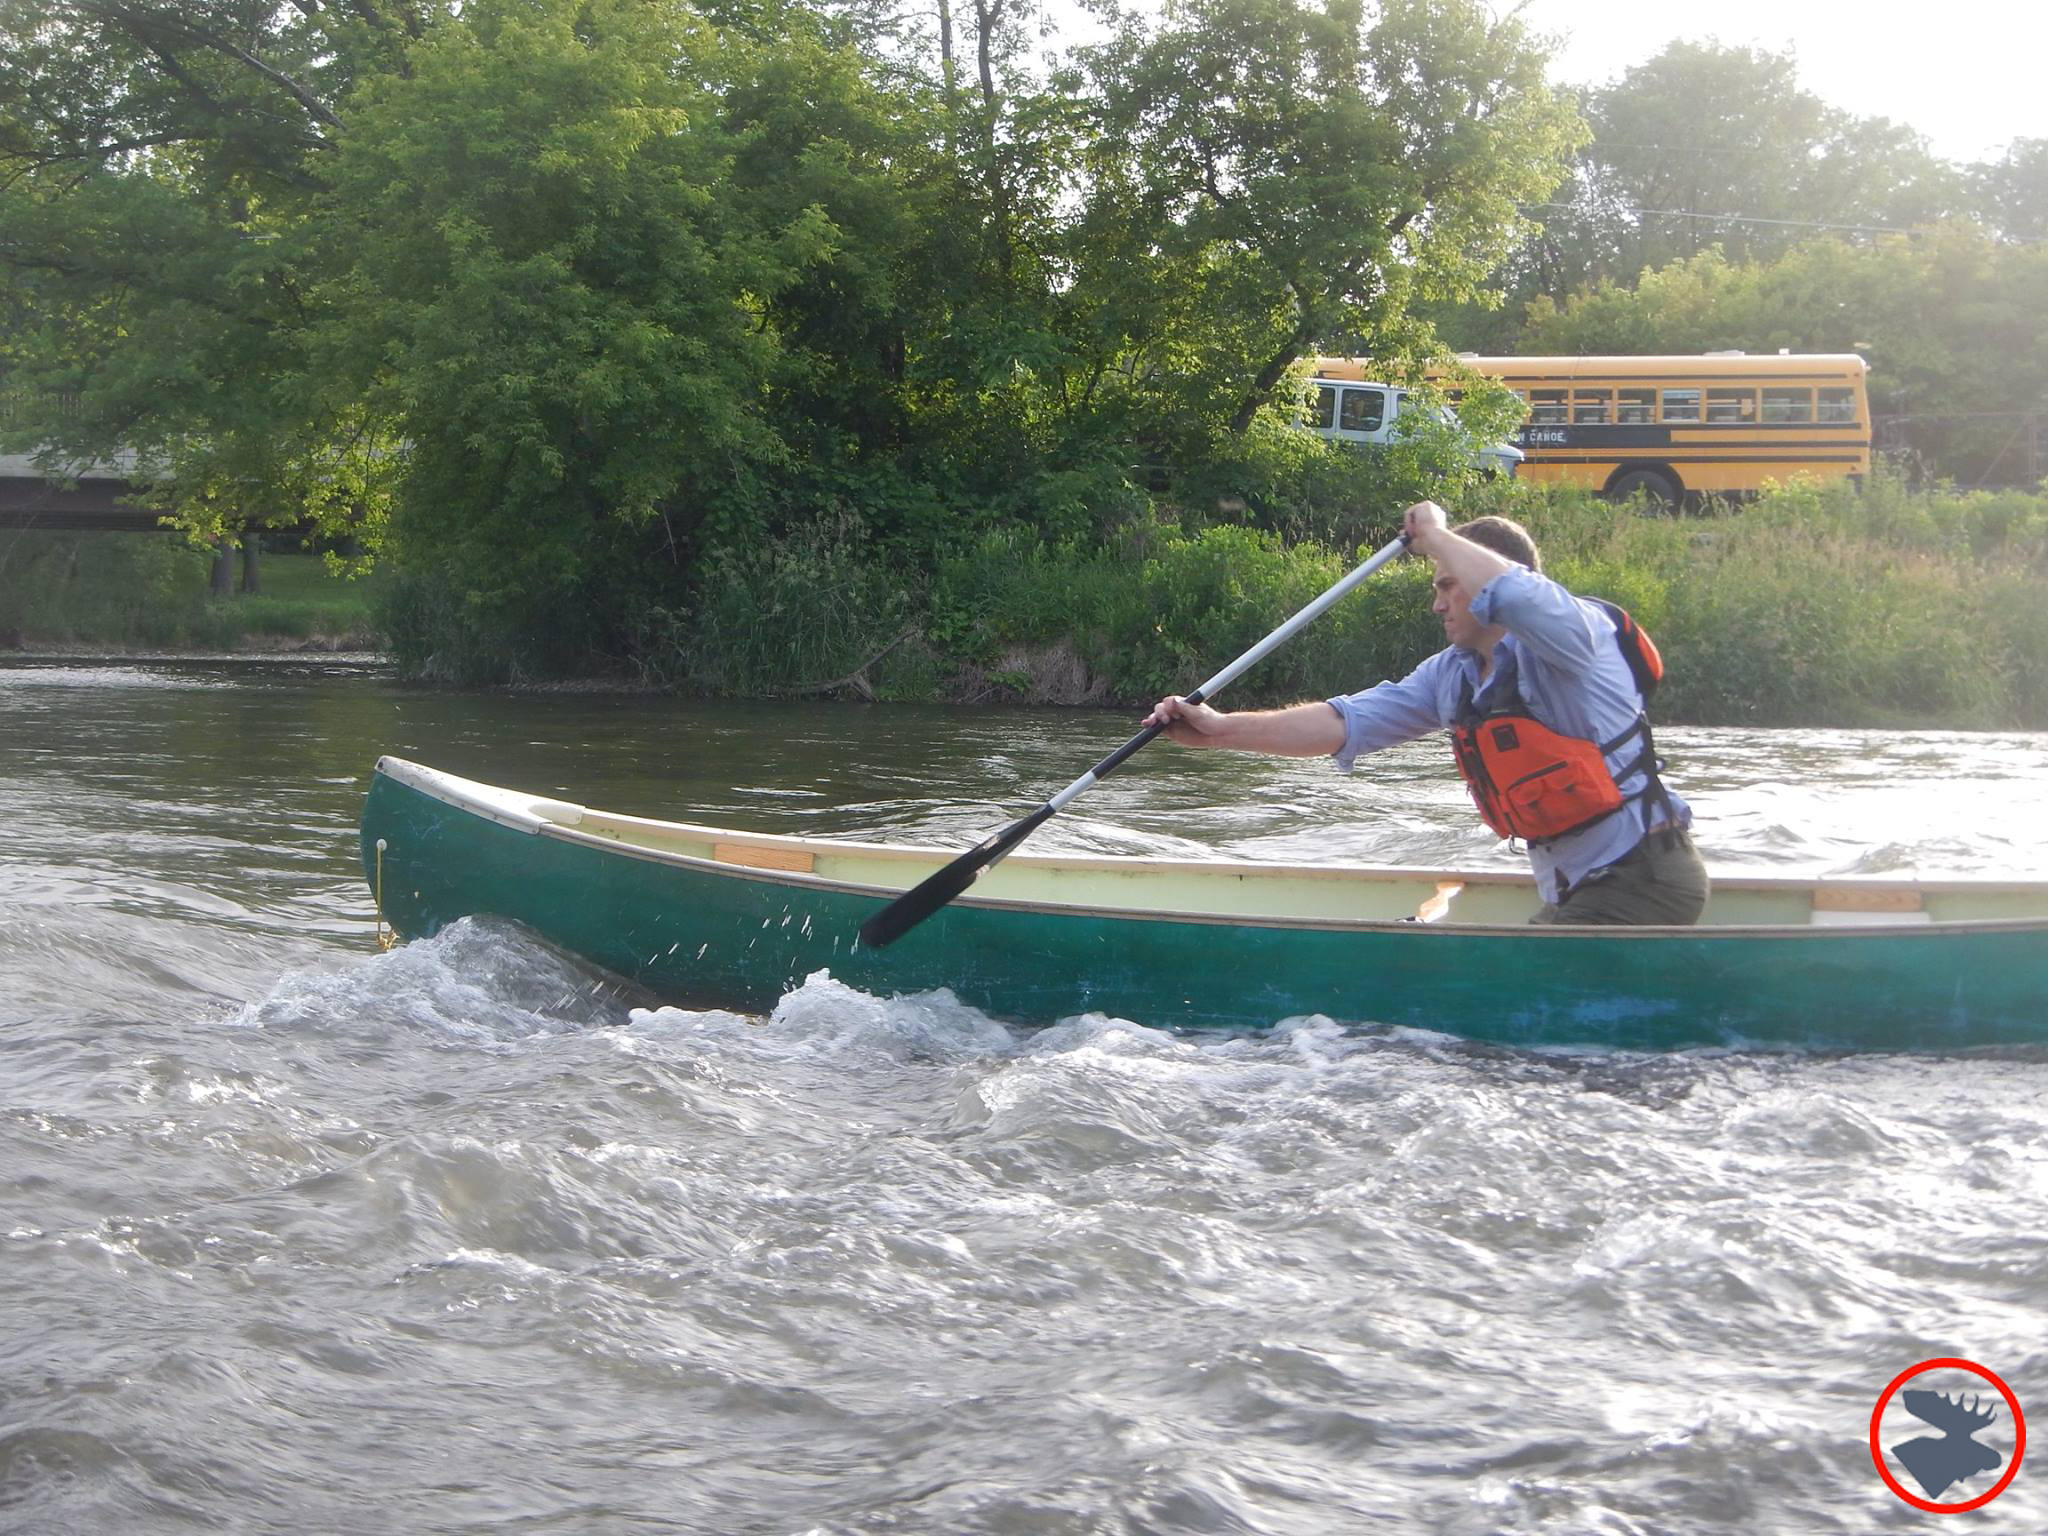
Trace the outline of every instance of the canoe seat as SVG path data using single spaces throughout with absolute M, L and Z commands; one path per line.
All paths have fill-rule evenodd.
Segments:
M 1817 926 L 1894 925 L 1932 922 L 1931 914 L 1926 911 L 1922 894 L 1914 890 L 1874 890 L 1865 888 L 1819 885 L 1814 888 L 1810 925 Z

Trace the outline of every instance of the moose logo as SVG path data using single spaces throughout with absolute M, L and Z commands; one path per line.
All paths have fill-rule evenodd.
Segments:
M 2001 1453 L 1970 1438 L 1979 1430 L 1988 1427 L 1997 1417 L 1996 1410 L 1983 1411 L 1975 1398 L 1966 1409 L 1959 1396 L 1953 1400 L 1930 1390 L 1909 1390 L 1901 1394 L 1905 1409 L 1917 1418 L 1943 1432 L 1940 1438 L 1925 1436 L 1891 1446 L 1892 1454 L 1906 1467 L 1930 1498 L 1938 1498 L 1950 1484 L 1996 1468 L 2004 1461 Z
M 2003 1492 L 2017 1473 L 2025 1443 L 2024 1422 L 2017 1399 L 2003 1381 L 1986 1369 L 1959 1358 L 1944 1357 L 1921 1362 L 1897 1376 L 1879 1398 L 1870 1423 L 1871 1451 L 1881 1477 L 1897 1496 L 1921 1509 L 1936 1512 L 1957 1512 L 1982 1506 Z M 2000 1419 L 1996 1400 L 1987 1409 L 1982 1396 L 1923 1389 L 1898 1391 L 1907 1381 L 1936 1369 L 1961 1369 L 1991 1385 L 2009 1410 L 2012 1438 L 2010 1456 L 1974 1437 L 1993 1428 Z M 1940 1433 L 1896 1440 L 1889 1448 L 1892 1457 L 1919 1486 L 1925 1498 L 1910 1493 L 1893 1474 L 1882 1452 L 1880 1426 L 1887 1406 L 1895 1393 L 1906 1413 Z M 1997 1470 L 2003 1464 L 2006 1470 L 1992 1487 L 1965 1502 L 1935 1502 L 1951 1486 Z

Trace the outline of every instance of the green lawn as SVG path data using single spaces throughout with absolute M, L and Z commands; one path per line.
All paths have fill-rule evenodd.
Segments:
M 333 577 L 321 557 L 310 553 L 264 554 L 261 560 L 258 595 L 209 596 L 210 557 L 170 534 L 63 534 L 32 532 L 0 537 L 0 635 L 18 634 L 23 642 L 145 648 L 229 650 L 314 640 L 354 649 L 378 646 L 371 582 Z

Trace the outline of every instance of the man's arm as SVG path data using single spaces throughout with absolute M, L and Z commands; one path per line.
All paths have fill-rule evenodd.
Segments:
M 1595 630 L 1578 600 L 1547 576 L 1532 572 L 1496 553 L 1449 530 L 1441 507 L 1426 501 L 1407 509 L 1403 519 L 1412 550 L 1435 560 L 1440 574 L 1455 578 L 1467 596 L 1473 615 L 1485 624 L 1500 626 L 1552 665 L 1580 674 L 1593 665 L 1606 631 Z M 1498 577 L 1511 574 L 1511 580 L 1497 583 Z
M 1204 704 L 1190 704 L 1178 695 L 1161 700 L 1141 724 L 1165 724 L 1164 734 L 1179 745 L 1194 747 L 1220 747 L 1285 756 L 1315 757 L 1333 754 L 1345 743 L 1345 724 L 1334 707 L 1324 702 L 1311 702 L 1276 710 L 1227 713 Z
M 1403 531 L 1413 554 L 1435 561 L 1441 572 L 1454 578 L 1468 596 L 1475 596 L 1490 582 L 1515 564 L 1492 550 L 1451 532 L 1444 510 L 1433 502 L 1424 501 L 1405 510 Z

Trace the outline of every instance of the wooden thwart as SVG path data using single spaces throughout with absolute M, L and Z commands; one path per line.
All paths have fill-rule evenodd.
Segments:
M 1923 911 L 1923 895 L 1915 889 L 1888 890 L 1820 885 L 1815 887 L 1812 904 L 1815 911 L 1840 912 L 1911 913 Z
M 811 873 L 814 869 L 814 857 L 810 852 L 798 849 L 787 849 L 729 842 L 718 842 L 713 844 L 713 857 L 717 862 L 749 867 L 790 872 Z

